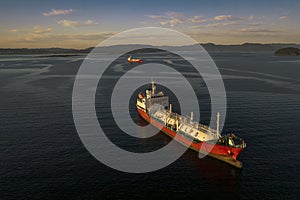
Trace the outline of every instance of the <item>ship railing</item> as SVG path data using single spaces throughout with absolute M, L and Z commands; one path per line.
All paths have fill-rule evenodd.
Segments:
M 218 135 L 216 130 L 212 129 L 208 126 L 203 124 L 198 123 L 200 122 L 195 122 L 191 120 L 189 116 L 183 116 L 179 114 L 172 112 L 171 113 L 167 110 L 161 107 L 159 107 L 158 110 L 166 113 L 168 116 L 169 117 L 179 121 L 179 124 L 185 124 L 195 129 L 205 133 L 213 137 L 214 138 L 219 138 L 219 135 Z
M 216 130 L 212 129 L 208 126 L 203 124 L 198 123 L 200 122 L 195 122 L 191 120 L 189 116 L 182 116 L 182 123 L 190 126 L 200 131 L 212 136 L 212 137 L 217 138 L 219 137 Z

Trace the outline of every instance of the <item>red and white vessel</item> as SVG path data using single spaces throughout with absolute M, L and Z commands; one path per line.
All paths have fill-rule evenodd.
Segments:
M 132 58 L 130 55 L 127 59 L 128 62 L 131 63 L 141 63 L 144 61 L 142 59 L 136 58 Z
M 193 113 L 189 116 L 183 116 L 176 113 L 172 112 L 172 106 L 169 102 L 169 98 L 161 92 L 156 93 L 156 87 L 152 81 L 151 89 L 147 90 L 145 95 L 139 92 L 136 104 L 137 111 L 142 118 L 159 129 L 166 134 L 184 145 L 188 146 L 189 148 L 198 152 L 203 153 L 232 165 L 238 168 L 242 168 L 242 163 L 236 159 L 237 157 L 246 146 L 246 143 L 240 138 L 232 134 L 221 136 L 219 132 L 219 112 L 217 115 L 217 126 L 216 130 L 209 127 L 198 122 L 193 121 Z

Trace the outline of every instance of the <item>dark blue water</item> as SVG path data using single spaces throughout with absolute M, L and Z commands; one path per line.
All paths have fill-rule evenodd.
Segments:
M 216 53 L 212 55 L 223 77 L 227 93 L 228 104 L 224 132 L 235 132 L 247 142 L 247 147 L 238 158 L 244 162 L 244 168 L 240 170 L 209 157 L 200 160 L 196 153 L 189 150 L 176 161 L 167 167 L 157 171 L 144 174 L 130 174 L 117 171 L 102 164 L 89 154 L 79 139 L 72 117 L 72 89 L 75 75 L 82 61 L 81 56 L 66 57 L 0 56 L 0 199 L 134 199 L 138 198 L 159 199 L 163 198 L 167 199 L 200 198 L 209 197 L 215 199 L 225 198 L 240 199 L 300 199 L 300 189 L 300 134 L 300 57 L 275 57 L 270 53 Z M 129 138 L 120 142 L 122 147 L 142 152 L 157 149 L 170 141 L 168 137 L 161 133 L 148 141 Z M 102 120 L 112 140 L 115 141 L 114 135 L 119 134 L 110 120 Z M 146 124 L 130 106 L 131 117 L 140 125 Z M 97 111 L 103 108 L 100 95 L 96 105 Z M 135 105 L 133 100 L 130 105 Z

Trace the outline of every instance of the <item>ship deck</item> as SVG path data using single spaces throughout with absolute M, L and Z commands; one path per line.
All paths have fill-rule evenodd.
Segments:
M 162 123 L 162 125 L 168 125 L 172 127 L 176 127 L 172 129 L 177 132 L 180 132 L 197 140 L 201 141 L 205 141 L 214 140 L 219 138 L 219 136 L 215 130 L 203 124 L 201 124 L 197 122 L 192 121 L 190 117 L 183 116 L 173 112 L 170 113 L 168 110 L 160 109 L 157 110 L 151 113 L 150 111 L 150 117 L 154 118 Z

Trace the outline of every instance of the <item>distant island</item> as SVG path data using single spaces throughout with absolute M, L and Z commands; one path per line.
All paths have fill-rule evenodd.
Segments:
M 300 50 L 299 48 L 291 47 L 285 47 L 287 48 L 282 48 L 277 50 L 274 54 L 274 55 L 279 56 L 295 56 L 300 55 Z
M 252 43 L 248 43 L 233 45 L 220 45 L 212 43 L 205 43 L 201 44 L 204 49 L 210 53 L 217 52 L 245 52 L 249 53 L 264 52 L 271 52 L 271 53 L 275 52 L 275 55 L 281 55 L 283 50 L 283 54 L 292 55 L 299 55 L 300 44 L 294 44 L 274 43 L 270 44 Z M 67 56 L 75 55 L 86 54 L 92 51 L 95 47 L 90 47 L 85 49 L 57 48 L 0 48 L 0 55 L 39 55 L 56 56 L 69 55 Z M 101 52 L 112 53 L 120 52 L 130 46 L 136 49 L 144 48 L 146 46 L 142 45 L 130 44 L 132 45 L 122 45 L 99 47 L 95 48 L 100 48 Z M 172 47 L 168 49 L 175 50 L 190 50 L 194 48 L 198 49 L 195 44 L 190 46 L 182 46 Z M 150 45 L 146 45 L 147 48 L 154 48 Z

